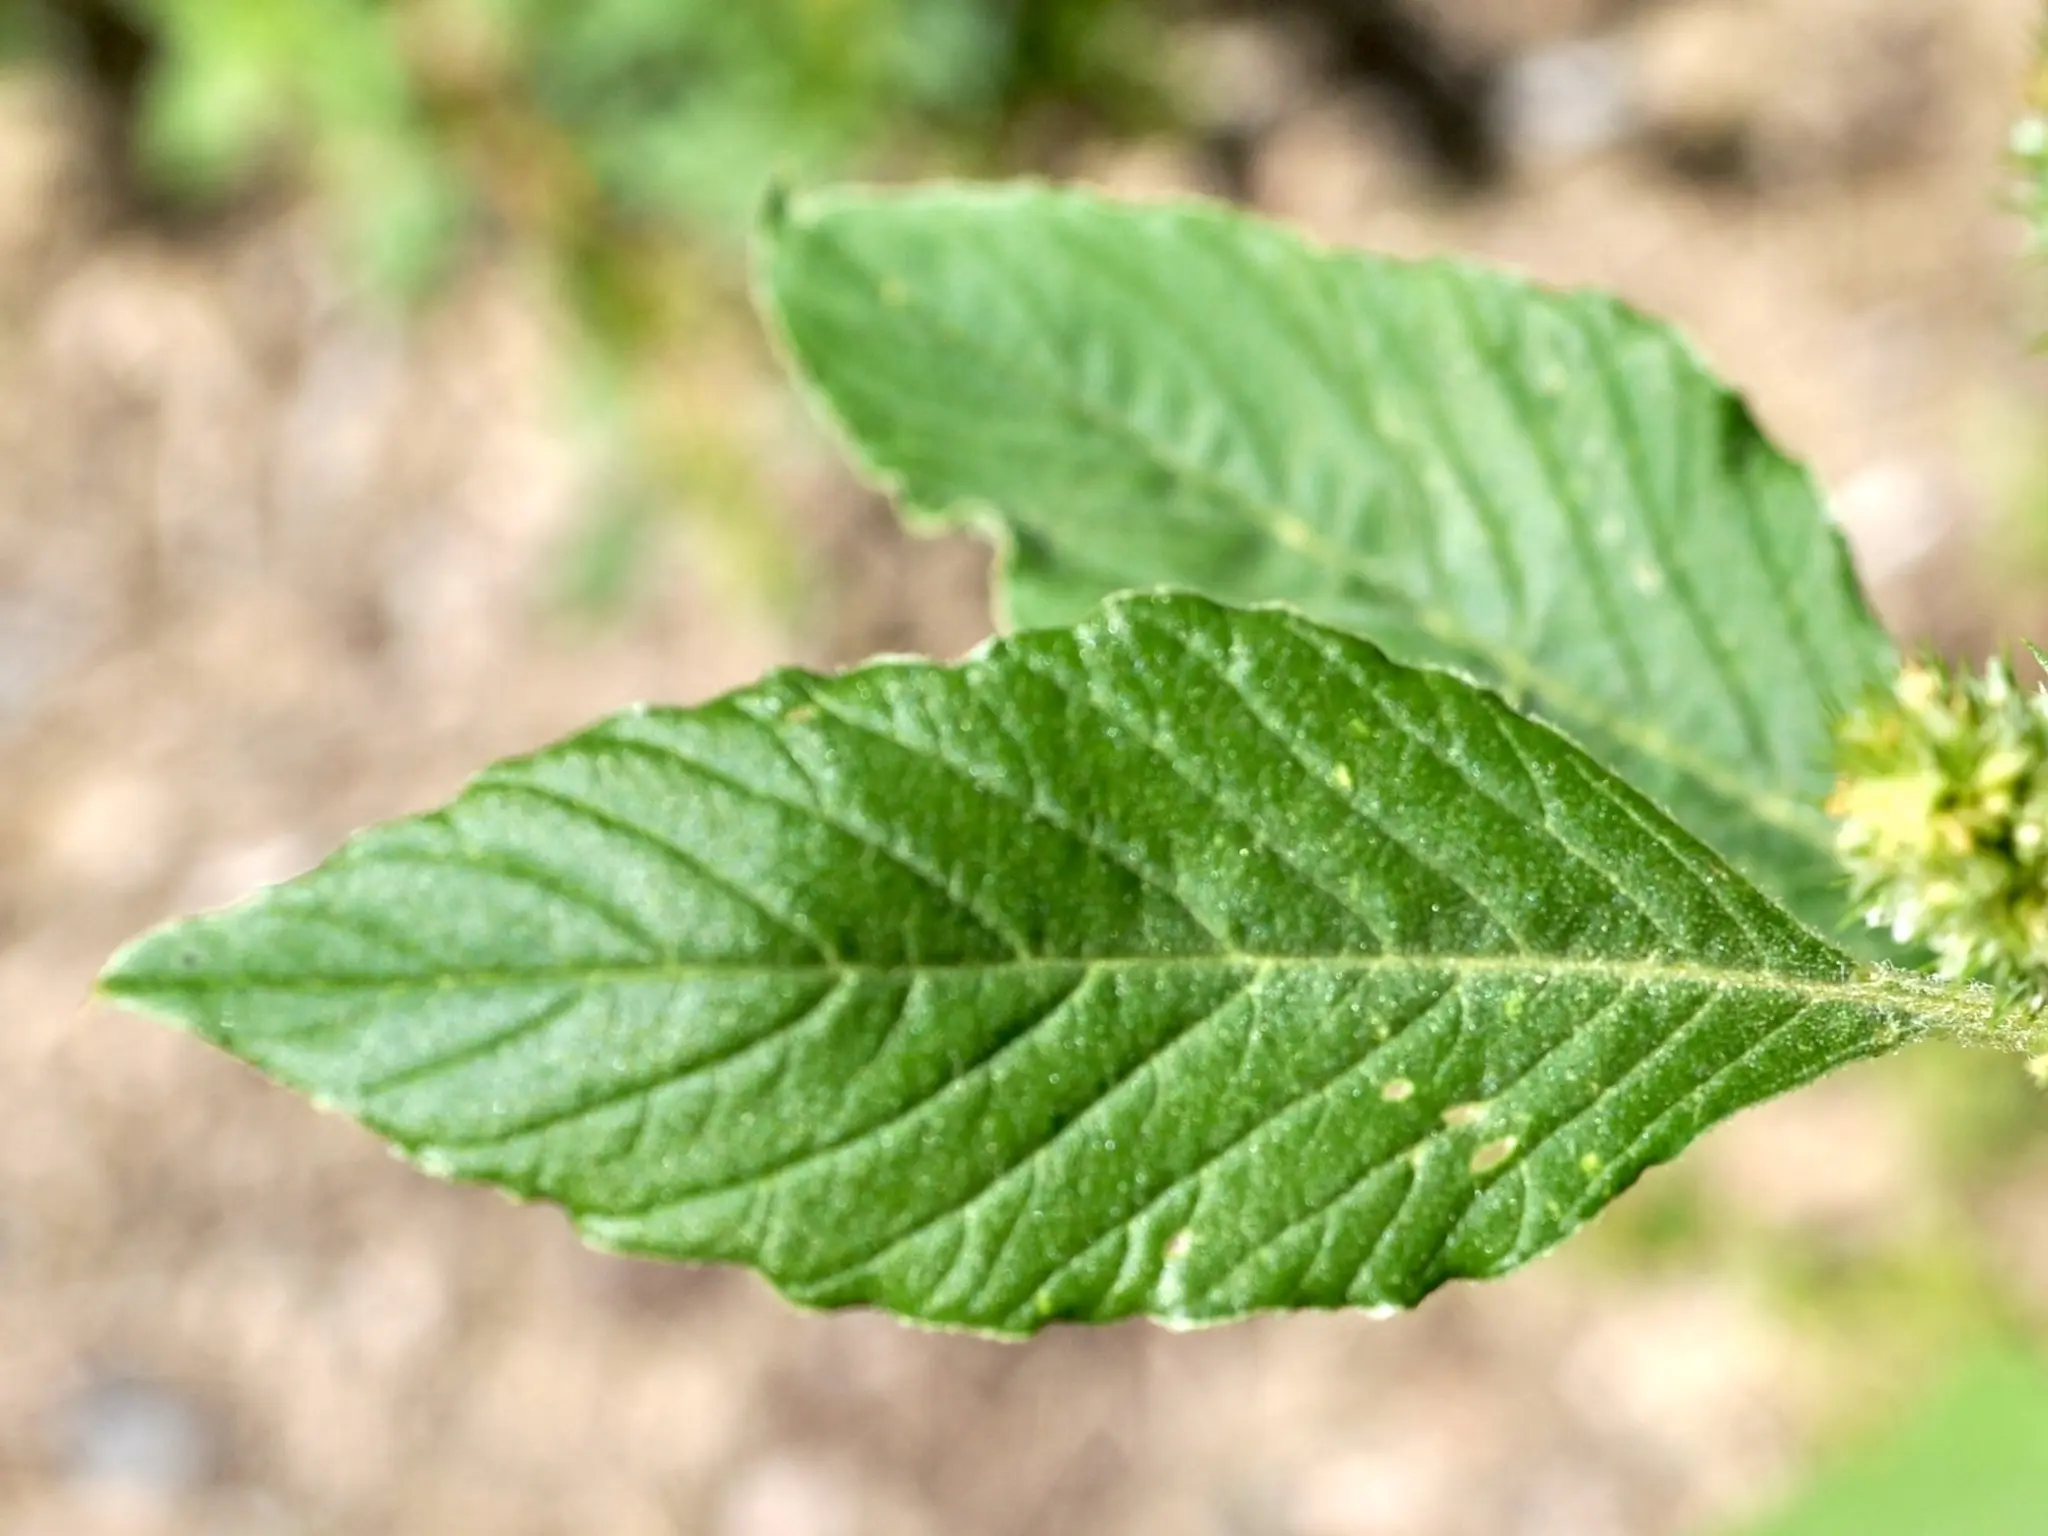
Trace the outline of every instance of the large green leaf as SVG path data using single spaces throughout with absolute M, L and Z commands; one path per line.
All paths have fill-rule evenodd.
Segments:
M 1241 614 L 1190 596 L 1122 599 L 1074 631 L 1022 635 L 957 668 L 887 662 L 832 680 L 789 672 L 700 709 L 630 712 L 536 756 L 492 769 L 447 810 L 364 834 L 318 871 L 229 912 L 166 929 L 116 959 L 103 984 L 372 1125 L 431 1170 L 559 1200 L 598 1244 L 675 1258 L 747 1262 L 807 1303 L 875 1302 L 921 1320 L 1022 1333 L 1051 1318 L 1221 1320 L 1266 1307 L 1412 1303 L 1449 1277 L 1497 1275 L 1541 1253 L 1716 1119 L 1943 1020 L 1982 1019 L 1978 994 L 1857 970 L 1561 737 L 1458 678 L 1399 667 L 1365 642 L 1275 610 Z
M 1808 476 L 1769 445 L 1744 408 L 1670 331 L 1597 294 L 1558 294 L 1450 261 L 1413 264 L 1318 250 L 1274 227 L 1204 205 L 1134 208 L 1040 188 L 947 189 L 899 194 L 831 192 L 779 206 L 764 240 L 764 292 L 794 357 L 869 469 L 919 514 L 992 520 L 1011 544 L 1009 605 L 1020 624 L 1067 622 L 1107 592 L 1171 583 L 1242 603 L 1287 600 L 1315 618 L 1362 632 L 1405 660 L 1456 666 L 1528 702 L 1822 932 L 1840 929 L 1845 908 L 1825 814 L 1832 712 L 1889 677 L 1895 664 Z

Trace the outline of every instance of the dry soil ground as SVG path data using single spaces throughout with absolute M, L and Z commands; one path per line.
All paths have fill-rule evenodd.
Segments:
M 96 964 L 137 926 L 299 869 L 360 821 L 430 805 L 488 757 L 539 743 L 631 698 L 696 699 L 787 659 L 840 662 L 877 648 L 959 651 L 986 628 L 975 549 L 911 543 L 845 482 L 781 398 L 735 389 L 818 595 L 794 616 L 746 598 L 687 535 L 667 546 L 656 602 L 600 626 L 564 618 L 546 600 L 592 469 L 562 418 L 551 322 L 515 264 L 485 261 L 410 332 L 351 302 L 310 213 L 276 208 L 173 239 L 101 207 L 71 100 L 45 80 L 0 83 L 0 1529 L 23 1536 L 117 1533 L 789 1533 L 1213 1533 L 1217 1536 L 1623 1536 L 1697 1531 L 1766 1502 L 1869 1379 L 1730 1242 L 1688 1249 L 1681 1263 L 1577 1250 L 1503 1285 L 1454 1291 L 1400 1321 L 1323 1316 L 1175 1338 L 1143 1327 L 1057 1332 L 1023 1349 L 790 1311 L 742 1274 L 661 1270 L 580 1251 L 556 1214 L 426 1182 L 373 1144 L 185 1038 L 84 1002 Z M 1401 251 L 1457 249 L 1621 291 L 1681 322 L 1833 489 L 1880 596 L 1903 628 L 1975 644 L 2028 612 L 2024 580 L 1981 578 L 1976 550 L 2036 472 L 2027 445 L 2044 406 L 2026 351 L 2030 297 L 1996 164 L 2035 19 L 2028 0 L 1690 0 L 1602 22 L 1613 7 L 1469 2 L 1441 8 L 1474 38 L 1514 41 L 1515 172 L 1497 192 L 1450 202 L 1401 156 L 1371 101 L 1319 93 L 1286 35 L 1254 25 L 1189 44 L 1223 108 L 1259 119 L 1249 180 L 1265 207 L 1330 237 Z M 1902 1086 L 1879 1072 L 1739 1120 L 1687 1173 L 1707 1226 L 1887 1271 L 1926 1253 L 1993 1254 L 2023 1306 L 2048 1294 L 2048 1177 L 2038 1169 L 1959 1193 Z M 1198 161 L 1166 144 L 1100 152 L 1090 173 L 1137 192 L 1202 181 Z

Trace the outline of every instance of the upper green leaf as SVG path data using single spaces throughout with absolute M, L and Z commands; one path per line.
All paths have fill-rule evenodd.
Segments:
M 1126 207 L 1063 191 L 953 188 L 898 194 L 832 192 L 777 206 L 764 243 L 764 292 L 793 355 L 870 469 L 914 510 L 941 517 L 993 516 L 1009 540 L 1010 610 L 1021 625 L 1068 621 L 1107 592 L 1166 583 L 1245 603 L 1281 600 L 1370 637 L 1404 660 L 1455 666 L 1529 703 L 1824 933 L 1841 929 L 1846 906 L 1825 815 L 1831 714 L 1887 679 L 1895 663 L 1808 476 L 1771 447 L 1744 408 L 1669 330 L 1600 295 L 1550 293 L 1487 270 L 1323 252 L 1274 227 L 1206 206 Z
M 1932 1019 L 1981 1019 L 1981 997 L 1858 971 L 1563 738 L 1460 679 L 1401 667 L 1359 639 L 1278 611 L 1233 612 L 1192 596 L 1122 599 L 1075 630 L 1008 639 L 958 668 L 887 662 L 832 680 L 789 672 L 699 709 L 630 712 L 536 756 L 492 769 L 446 810 L 364 834 L 316 872 L 233 909 L 152 935 L 115 960 L 103 985 L 363 1119 L 432 1170 L 560 1200 L 597 1243 L 674 1258 L 747 1262 L 807 1303 L 875 1302 L 920 1320 L 1019 1334 L 1053 1318 L 1220 1321 L 1258 1308 L 1412 1303 L 1449 1277 L 1497 1275 L 1548 1249 L 1652 1165 L 1734 1110 L 1897 1042 Z

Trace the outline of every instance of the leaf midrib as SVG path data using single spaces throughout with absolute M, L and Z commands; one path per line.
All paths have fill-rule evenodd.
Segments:
M 911 308 L 959 346 L 1029 381 L 1085 421 L 1123 437 L 1147 455 L 1158 468 L 1237 503 L 1277 544 L 1327 560 L 1368 585 L 1381 601 L 1404 608 L 1418 628 L 1446 646 L 1478 657 L 1496 669 L 1505 687 L 1537 693 L 1556 712 L 1579 721 L 1690 778 L 1710 792 L 1749 809 L 1761 821 L 1793 837 L 1816 852 L 1831 854 L 1833 841 L 1820 811 L 1791 797 L 1760 792 L 1749 781 L 1692 752 L 1661 731 L 1636 726 L 1526 660 L 1467 630 L 1447 611 L 1391 590 L 1369 565 L 1297 513 L 1269 501 L 1202 466 L 1189 464 L 1134 424 L 1068 387 L 1062 376 L 1047 373 L 989 345 L 927 304 L 916 290 L 891 300 L 893 309 Z M 861 276 L 879 287 L 886 277 L 839 242 L 827 245 Z M 862 463 L 869 458 L 851 431 L 845 434 Z M 1308 248 L 1307 259 L 1325 264 L 1332 258 Z M 829 415 L 841 414 L 827 401 Z
M 1521 976 L 1544 981 L 1568 978 L 1603 980 L 1627 986 L 1700 986 L 1891 1009 L 1909 1005 L 1920 1015 L 1992 1021 L 1996 1002 L 1969 989 L 1939 986 L 1905 972 L 1868 968 L 1838 981 L 1673 961 L 1527 955 L 1315 955 L 1218 952 L 1192 955 L 1031 956 L 949 961 L 874 963 L 826 961 L 719 963 L 672 961 L 492 970 L 467 969 L 430 975 L 328 976 L 303 974 L 123 977 L 116 972 L 101 984 L 110 995 L 135 999 L 243 991 L 282 993 L 426 993 L 523 986 L 560 986 L 743 979 L 780 980 L 857 976 L 890 980 L 942 974 L 1035 974 L 1053 971 L 1309 971 L 1400 975 Z

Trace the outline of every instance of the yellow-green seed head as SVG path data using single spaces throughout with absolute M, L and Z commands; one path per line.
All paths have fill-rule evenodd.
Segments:
M 1931 661 L 1911 661 L 1889 689 L 1848 714 L 1836 729 L 1838 782 L 1827 808 L 1838 819 L 1837 850 L 1850 876 L 1854 900 L 1870 924 L 1890 928 L 1899 941 L 1926 944 L 1945 974 L 1992 981 L 2016 1002 L 2037 1007 L 2048 992 L 2048 696 L 2021 690 L 2006 663 L 1994 660 L 1980 677 Z

